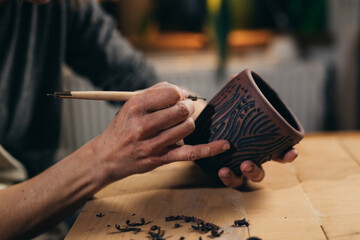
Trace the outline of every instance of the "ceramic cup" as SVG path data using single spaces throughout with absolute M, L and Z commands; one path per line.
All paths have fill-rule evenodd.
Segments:
M 303 128 L 295 116 L 272 88 L 256 73 L 248 69 L 246 69 L 235 77 L 220 90 L 207 105 L 195 122 L 196 128 L 194 132 L 185 139 L 185 143 L 192 145 L 196 144 L 207 143 L 216 140 L 225 139 L 229 141 L 231 145 L 231 149 L 224 153 L 217 156 L 198 160 L 196 162 L 207 174 L 216 179 L 218 171 L 221 167 L 230 167 L 237 175 L 241 175 L 240 164 L 246 160 L 251 160 L 260 166 L 264 162 L 277 158 L 290 149 L 304 137 L 304 132 Z

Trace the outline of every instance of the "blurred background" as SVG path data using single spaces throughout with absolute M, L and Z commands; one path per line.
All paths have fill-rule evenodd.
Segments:
M 100 1 L 102 6 L 114 19 L 120 32 L 153 64 L 161 80 L 170 82 L 188 88 L 210 100 L 232 76 L 248 68 L 258 73 L 272 86 L 295 113 L 307 132 L 356 129 L 360 128 L 360 85 L 359 64 L 360 0 L 131 0 Z M 70 152 L 103 131 L 118 109 L 104 102 L 94 101 L 75 101 L 64 101 L 63 131 L 60 156 Z M 81 77 L 76 75 L 64 66 L 64 90 L 90 90 L 94 89 Z

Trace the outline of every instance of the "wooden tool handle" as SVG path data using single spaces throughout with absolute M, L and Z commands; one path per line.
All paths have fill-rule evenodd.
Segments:
M 142 92 L 141 90 L 139 91 L 132 92 L 128 91 L 73 91 L 55 92 L 52 94 L 47 94 L 47 96 L 58 98 L 82 99 L 93 100 L 117 101 L 126 101 L 137 94 Z M 186 97 L 194 101 L 200 99 L 207 100 L 204 98 L 199 96 L 189 95 Z
M 71 98 L 78 99 L 100 100 L 113 101 L 126 101 L 128 100 L 133 96 L 141 92 L 136 92 L 116 91 L 71 91 Z

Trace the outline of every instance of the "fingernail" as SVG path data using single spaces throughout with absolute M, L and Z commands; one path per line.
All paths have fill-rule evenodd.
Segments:
M 295 148 L 295 158 L 299 157 L 297 156 L 299 155 L 297 150 Z
M 251 165 L 244 169 L 245 171 L 246 172 L 251 173 L 254 169 L 254 167 L 255 166 Z
M 230 179 L 231 175 L 231 174 L 229 171 L 228 173 L 224 174 L 221 175 L 221 178 L 224 179 Z
M 283 160 L 285 161 L 283 162 L 291 162 L 298 157 L 298 151 L 295 149 L 291 151 L 290 154 L 286 154 Z
M 226 143 L 225 145 L 224 143 L 223 150 L 225 150 L 225 151 L 230 149 L 230 144 Z

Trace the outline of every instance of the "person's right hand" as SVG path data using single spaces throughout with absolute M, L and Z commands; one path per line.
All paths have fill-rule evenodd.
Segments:
M 193 101 L 186 99 L 187 94 L 184 90 L 168 83 L 160 83 L 138 94 L 130 99 L 122 108 L 103 133 L 92 141 L 92 147 L 93 155 L 98 167 L 102 169 L 108 183 L 133 174 L 149 171 L 161 165 L 177 161 L 192 161 L 201 158 L 217 155 L 229 149 L 231 145 L 225 140 L 214 141 L 208 144 L 204 144 L 192 146 L 188 145 L 179 146 L 175 144 L 184 138 L 194 131 L 195 127 L 194 121 L 191 116 L 194 111 Z

